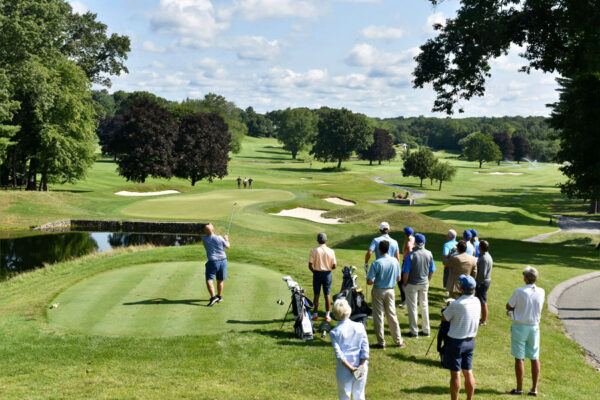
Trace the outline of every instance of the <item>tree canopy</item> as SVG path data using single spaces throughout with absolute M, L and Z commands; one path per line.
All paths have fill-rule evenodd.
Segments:
M 317 133 L 317 127 L 318 117 L 312 111 L 307 108 L 298 108 L 292 109 L 288 108 L 278 113 L 277 119 L 278 123 L 277 132 L 277 138 L 282 143 L 285 150 L 290 151 L 292 155 L 292 159 L 296 159 L 297 153 L 302 150 L 306 149 L 314 140 Z
M 479 161 L 479 168 L 482 167 L 483 162 L 494 162 L 500 160 L 502 157 L 500 150 L 491 137 L 480 133 L 474 133 L 468 137 L 464 151 L 465 155 L 469 161 Z
M 453 180 L 457 172 L 457 168 L 448 162 L 437 161 L 433 167 L 430 173 L 430 178 L 439 181 L 439 190 L 441 191 L 442 187 L 442 183 L 445 181 L 449 182 Z
M 430 149 L 426 147 L 422 147 L 417 151 L 409 154 L 404 162 L 402 170 L 402 175 L 406 177 L 409 176 L 413 176 L 420 179 L 420 186 L 422 187 L 424 179 L 431 177 L 431 172 L 437 161 L 436 157 Z
M 531 146 L 529 141 L 524 136 L 520 135 L 513 135 L 512 139 L 514 159 L 518 163 L 526 157 L 530 155 L 531 150 Z
M 371 166 L 373 161 L 378 161 L 380 165 L 382 161 L 393 159 L 396 155 L 396 151 L 393 145 L 393 138 L 387 130 L 375 128 L 373 132 L 373 143 L 366 149 L 359 151 L 360 157 L 365 160 L 369 160 Z
M 310 153 L 315 155 L 316 158 L 324 160 L 338 160 L 337 168 L 340 168 L 343 160 L 347 160 L 354 152 L 362 150 L 370 146 L 373 140 L 372 130 L 366 117 L 361 114 L 356 114 L 344 108 L 328 110 L 318 122 L 318 132 L 315 143 Z

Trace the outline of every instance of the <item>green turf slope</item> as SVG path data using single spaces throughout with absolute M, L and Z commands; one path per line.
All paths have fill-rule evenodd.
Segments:
M 209 297 L 205 286 L 203 262 L 170 262 L 137 265 L 113 270 L 85 279 L 58 295 L 52 303 L 60 303 L 58 308 L 47 310 L 50 324 L 61 329 L 94 335 L 158 337 L 211 334 L 225 331 L 254 329 L 281 318 L 287 309 L 289 293 L 281 275 L 271 270 L 254 265 L 229 263 L 223 302 L 211 307 L 206 307 Z M 285 307 L 276 304 L 279 298 L 284 299 Z

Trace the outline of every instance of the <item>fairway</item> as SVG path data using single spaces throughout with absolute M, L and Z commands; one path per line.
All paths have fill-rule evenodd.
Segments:
M 49 323 L 60 329 L 93 335 L 157 337 L 212 334 L 226 331 L 254 329 L 281 319 L 286 311 L 290 294 L 280 274 L 257 265 L 229 263 L 223 302 L 206 308 L 209 298 L 205 285 L 203 262 L 173 262 L 136 265 L 106 272 L 87 279 L 61 293 L 52 303 L 60 303 L 59 307 L 47 311 Z M 284 300 L 285 308 L 276 303 L 279 298 Z
M 129 216 L 149 218 L 188 219 L 195 219 L 210 220 L 221 217 L 228 216 L 231 212 L 233 203 L 237 202 L 238 211 L 249 205 L 266 202 L 291 200 L 295 196 L 290 192 L 281 190 L 261 189 L 232 189 L 230 190 L 219 190 L 198 194 L 170 196 L 136 202 L 124 208 L 121 213 Z

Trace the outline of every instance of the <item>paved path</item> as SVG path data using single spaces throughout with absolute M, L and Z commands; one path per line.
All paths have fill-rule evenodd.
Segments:
M 577 233 L 600 234 L 600 221 L 589 220 L 580 218 L 556 216 L 552 216 L 558 219 L 558 224 L 559 230 L 552 232 L 534 236 L 523 240 L 526 242 L 540 242 L 548 237 L 561 232 L 566 233 Z
M 397 176 L 399 175 L 387 175 L 383 176 L 378 176 L 371 179 L 375 182 L 390 187 L 410 192 L 412 194 L 411 198 L 415 200 L 425 197 L 426 195 L 425 193 L 417 190 L 397 185 L 388 183 L 383 181 L 382 178 L 386 177 Z M 377 200 L 369 202 L 376 203 L 387 203 L 387 200 Z
M 559 284 L 551 293 L 548 298 L 548 306 L 550 311 L 556 313 L 556 311 L 570 337 L 584 347 L 596 362 L 600 364 L 600 296 L 597 295 L 600 290 L 600 272 L 596 272 L 581 276 Z

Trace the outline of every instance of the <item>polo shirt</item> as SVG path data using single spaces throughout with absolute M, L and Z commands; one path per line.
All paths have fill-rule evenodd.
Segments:
M 371 280 L 375 280 L 374 287 L 380 289 L 387 289 L 394 288 L 400 275 L 400 268 L 398 260 L 394 257 L 392 257 L 388 254 L 386 254 L 377 259 L 372 263 L 367 276 L 367 279 Z
M 450 255 L 451 251 L 458 243 L 456 240 L 452 239 L 444 244 L 443 246 L 443 250 L 442 254 L 443 256 L 447 256 Z
M 445 319 L 450 322 L 450 327 L 448 332 L 448 336 L 455 339 L 460 339 L 471 338 L 476 336 L 480 320 L 481 304 L 479 300 L 473 295 L 462 295 L 461 297 L 450 304 L 443 312 Z
M 530 284 L 516 289 L 508 302 L 509 306 L 514 308 L 514 321 L 521 324 L 535 325 L 539 324 L 541 318 L 541 314 L 545 298 L 545 293 L 544 289 L 538 287 L 534 284 Z
M 386 240 L 391 244 L 387 253 L 392 257 L 395 257 L 395 253 L 399 251 L 399 247 L 398 242 L 389 236 L 389 234 L 385 234 L 373 239 L 369 247 L 369 251 L 375 252 L 376 256 L 376 260 L 382 256 L 379 252 L 379 244 L 382 240 Z
M 229 244 L 222 236 L 213 234 L 202 237 L 203 244 L 205 248 L 208 260 L 211 261 L 216 261 L 226 259 L 225 247 Z
M 321 245 L 317 247 L 312 249 L 309 256 L 309 261 L 312 265 L 314 271 L 331 271 L 333 265 L 337 264 L 335 255 L 334 251 L 325 244 L 321 244 Z
M 436 268 L 435 267 L 432 253 L 423 247 L 417 247 L 413 251 L 409 253 L 404 261 L 402 268 L 402 272 L 408 274 L 408 284 L 417 285 L 423 285 L 429 283 L 428 275 L 434 272 Z
M 467 247 L 466 252 L 468 255 L 475 256 L 475 248 L 471 242 L 469 241 L 466 242 Z

